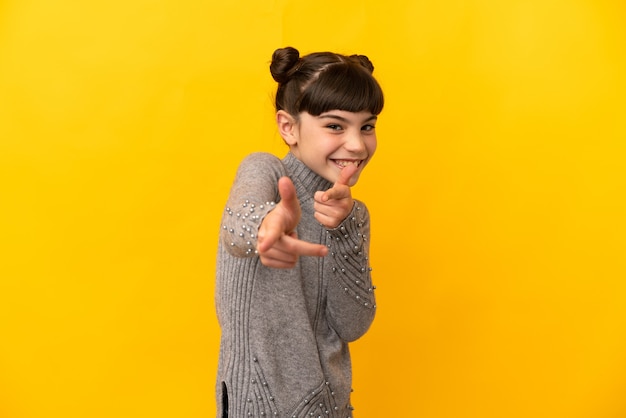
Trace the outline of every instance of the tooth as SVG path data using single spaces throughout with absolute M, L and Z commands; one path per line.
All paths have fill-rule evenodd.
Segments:
M 345 168 L 346 167 L 349 165 L 353 165 L 357 167 L 359 167 L 362 162 L 362 160 L 353 160 L 355 161 L 347 160 L 336 160 L 336 164 L 340 165 L 340 166 Z

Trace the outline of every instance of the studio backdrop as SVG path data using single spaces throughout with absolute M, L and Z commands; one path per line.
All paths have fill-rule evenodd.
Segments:
M 372 215 L 371 258 L 379 312 L 370 332 L 352 345 L 355 418 L 618 418 L 626 416 L 626 101 L 626 4 L 616 0 L 319 1 L 107 0 L 5 0 L 0 5 L 0 416 L 4 418 L 205 418 L 215 416 L 214 386 L 219 342 L 213 299 L 215 258 L 220 217 L 238 163 L 248 152 L 265 151 L 282 156 L 287 150 L 275 128 L 272 102 L 275 85 L 267 69 L 274 49 L 290 45 L 305 53 L 323 50 L 370 56 L 387 101 L 378 123 L 378 151 L 352 194 L 367 203 Z

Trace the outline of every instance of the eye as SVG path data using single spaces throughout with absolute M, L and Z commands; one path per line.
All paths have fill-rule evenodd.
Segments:
M 361 129 L 363 131 L 369 132 L 374 130 L 375 128 L 375 126 L 371 124 L 366 124 L 368 125 L 364 125 Z
M 336 131 L 342 130 L 342 127 L 340 125 L 336 124 L 330 124 L 326 126 L 326 127 L 331 130 Z

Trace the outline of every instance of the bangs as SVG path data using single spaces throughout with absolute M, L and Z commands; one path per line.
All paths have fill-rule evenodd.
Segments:
M 306 88 L 302 93 L 301 99 L 297 106 L 299 112 L 305 111 L 314 116 L 318 116 L 325 112 L 332 110 L 338 110 L 354 112 L 368 111 L 377 116 L 383 109 L 384 101 L 382 90 L 377 82 L 366 69 L 356 65 L 332 65 L 320 73 L 319 78 Z

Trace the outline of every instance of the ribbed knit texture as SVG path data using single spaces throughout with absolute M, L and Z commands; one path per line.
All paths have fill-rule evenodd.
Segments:
M 352 417 L 350 398 L 352 374 L 348 343 L 362 336 L 370 326 L 375 314 L 375 301 L 368 260 L 369 242 L 369 215 L 364 204 L 356 200 L 353 211 L 338 228 L 327 230 L 314 219 L 313 196 L 316 191 L 329 189 L 332 184 L 312 171 L 290 153 L 282 160 L 265 153 L 255 153 L 244 159 L 237 172 L 223 217 L 218 250 L 216 293 L 216 307 L 222 333 L 217 382 L 217 418 L 223 417 L 222 400 L 228 398 L 229 418 L 265 417 L 302 418 L 314 416 L 341 418 Z M 255 252 L 257 231 L 264 217 L 280 199 L 277 188 L 278 178 L 287 175 L 294 181 L 303 216 L 296 230 L 299 239 L 328 245 L 330 252 L 326 257 L 300 257 L 296 267 L 289 269 L 274 269 L 263 266 Z

